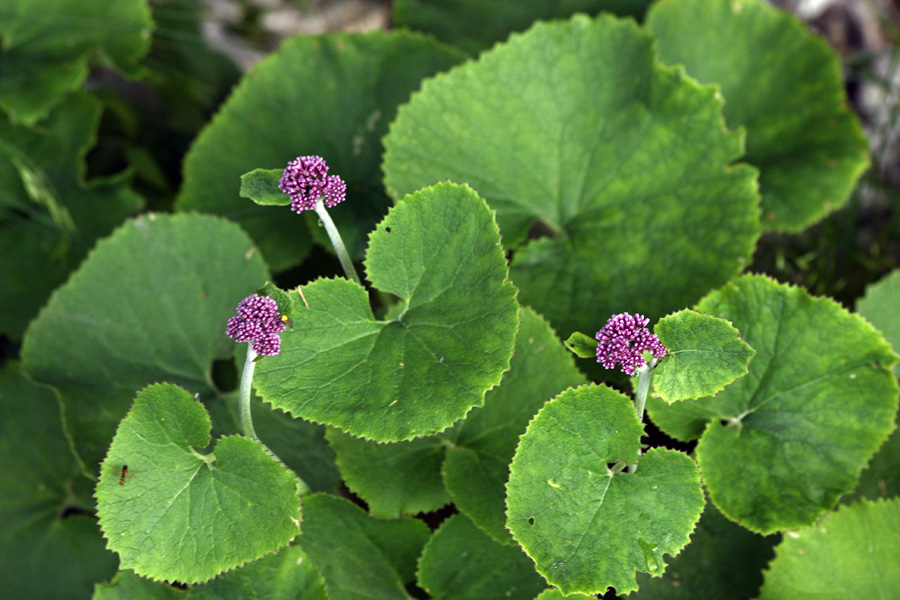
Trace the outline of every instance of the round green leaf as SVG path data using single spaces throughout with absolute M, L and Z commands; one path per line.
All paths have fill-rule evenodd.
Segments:
M 283 333 L 281 352 L 258 363 L 254 383 L 264 400 L 294 415 L 340 428 L 350 434 L 378 441 L 397 441 L 440 432 L 465 415 L 472 407 L 483 405 L 485 392 L 499 383 L 513 353 L 517 324 L 516 290 L 507 278 L 506 263 L 493 213 L 470 188 L 441 183 L 404 198 L 373 231 L 366 260 L 367 276 L 375 288 L 401 298 L 403 309 L 388 322 L 374 319 L 365 289 L 345 279 L 320 279 L 301 288 L 308 308 L 294 311 L 294 326 Z
M 532 561 L 516 546 L 500 544 L 482 531 L 463 515 L 456 514 L 445 521 L 425 546 L 418 564 L 418 583 L 434 600 L 482 600 L 486 598 L 502 598 L 512 600 L 531 600 L 547 585 L 536 572 Z
M 111 582 L 96 586 L 92 600 L 243 600 L 249 598 L 272 600 L 327 600 L 323 580 L 299 546 L 293 545 L 265 558 L 224 574 L 205 584 L 191 586 L 186 590 L 177 589 L 166 583 L 155 582 L 138 576 L 129 570 L 120 571 Z
M 487 2 L 479 0 L 396 0 L 393 6 L 393 25 L 428 33 L 440 40 L 461 47 L 472 53 L 477 53 L 508 37 L 509 33 L 525 30 L 536 21 L 566 18 L 578 12 L 594 14 L 609 12 L 623 16 L 641 17 L 653 0 L 518 0 L 514 2 Z
M 684 65 L 688 73 L 703 83 L 718 83 L 725 98 L 724 114 L 730 127 L 747 127 L 747 162 L 759 167 L 763 228 L 784 231 L 800 231 L 846 203 L 860 175 L 868 167 L 867 143 L 859 121 L 847 105 L 839 58 L 824 40 L 809 32 L 803 22 L 761 0 L 669 0 L 654 4 L 647 17 L 647 27 L 657 38 L 660 58 L 667 63 Z
M 0 256 L 4 257 L 0 264 L 0 330 L 16 340 L 21 337 L 28 323 L 35 317 L 54 289 L 61 285 L 99 237 L 107 235 L 127 217 L 141 207 L 142 201 L 128 186 L 129 174 L 102 180 L 85 181 L 84 157 L 95 142 L 101 115 L 100 105 L 85 93 L 68 96 L 66 103 L 56 108 L 38 129 L 13 125 L 0 113 Z
M 462 58 L 456 51 L 418 35 L 377 31 L 364 34 L 345 34 L 322 36 L 297 36 L 285 41 L 280 48 L 250 70 L 208 127 L 200 133 L 184 162 L 184 184 L 177 203 L 178 209 L 218 213 L 238 222 L 253 237 L 272 269 L 279 272 L 302 261 L 313 238 L 303 221 L 285 209 L 257 205 L 239 195 L 241 176 L 254 169 L 282 169 L 298 155 L 322 155 L 327 161 L 331 172 L 346 180 L 348 202 L 331 212 L 352 254 L 361 255 L 366 235 L 386 212 L 389 202 L 381 186 L 379 166 L 382 152 L 381 140 L 399 104 L 404 103 L 423 78 L 456 64 Z
M 82 87 L 88 73 L 88 60 L 93 52 L 102 51 L 114 66 L 127 72 L 136 70 L 139 62 L 149 49 L 152 23 L 149 4 L 146 0 L 93 0 L 86 2 L 79 0 L 4 0 L 0 13 L 0 37 L 3 41 L 3 67 L 0 71 L 0 107 L 8 113 L 13 122 L 33 125 L 42 118 L 70 92 Z
M 896 352 L 900 352 L 900 313 L 897 309 L 900 304 L 900 270 L 895 270 L 878 282 L 867 287 L 864 297 L 857 302 L 857 312 L 879 329 Z M 895 375 L 900 376 L 900 362 L 894 368 Z
M 897 384 L 890 367 L 898 360 L 878 332 L 856 315 L 852 315 L 828 298 L 813 298 L 802 289 L 783 285 L 761 276 L 745 276 L 702 299 L 696 309 L 731 321 L 757 353 L 750 365 L 748 374 L 714 396 L 676 405 L 648 404 L 652 418 L 668 433 L 669 414 L 684 425 L 675 435 L 694 432 L 704 425 L 696 453 L 711 499 L 725 515 L 755 532 L 766 533 L 809 524 L 834 505 L 839 497 L 853 488 L 862 469 L 891 432 L 897 407 Z
M 327 436 L 338 454 L 339 466 L 349 488 L 366 501 L 373 516 L 392 517 L 436 510 L 451 501 L 477 525 L 501 543 L 512 542 L 505 526 L 505 484 L 515 447 L 528 422 L 546 400 L 567 387 L 586 382 L 544 319 L 524 306 L 520 312 L 521 324 L 516 340 L 516 351 L 499 386 L 486 392 L 484 407 L 473 409 L 466 418 L 444 433 L 392 444 L 379 444 L 330 430 Z
M 824 598 L 839 598 L 851 600 L 894 599 L 900 586 L 900 519 L 900 498 L 873 502 L 864 501 L 850 506 L 843 506 L 812 527 L 788 533 L 776 550 L 776 556 L 765 575 L 765 582 L 759 596 L 760 600 L 780 600 L 786 598 L 801 600 L 820 600 Z
M 329 600 L 357 600 L 361 598 L 376 600 L 409 600 L 404 585 L 414 580 L 416 560 L 429 537 L 428 527 L 421 521 L 411 519 L 381 520 L 371 518 L 361 509 L 344 499 L 324 494 L 315 494 L 304 498 L 305 521 L 301 542 L 305 551 L 324 578 Z
M 667 562 L 666 573 L 660 578 L 642 573 L 638 574 L 639 591 L 630 599 L 637 600 L 714 600 L 755 598 L 763 581 L 762 571 L 775 554 L 773 548 L 779 540 L 779 535 L 765 537 L 753 533 L 727 519 L 710 502 L 706 507 L 688 545 L 682 553 Z
M 9 362 L 0 369 L 0 462 L 2 469 L 0 481 L 0 578 L 3 582 L 3 598 L 10 600 L 30 600 L 48 598 L 63 600 L 79 600 L 88 596 L 94 583 L 108 578 L 116 571 L 116 556 L 106 551 L 96 520 L 92 515 L 89 491 L 82 496 L 79 480 L 87 481 L 81 474 L 63 433 L 59 405 L 52 391 L 29 382 L 20 372 L 18 363 Z
M 698 300 L 703 293 L 736 275 L 751 255 L 759 230 L 755 169 L 731 163 L 742 154 L 742 133 L 726 131 L 721 113 L 722 102 L 712 87 L 701 87 L 678 71 L 657 65 L 649 36 L 632 21 L 578 16 L 569 21 L 541 24 L 446 74 L 430 79 L 399 112 L 385 141 L 384 173 L 389 192 L 396 197 L 439 180 L 465 181 L 480 192 L 496 212 L 506 247 L 515 251 L 510 274 L 520 289 L 519 300 L 543 314 L 564 337 L 573 331 L 594 331 L 613 314 L 634 306 L 653 319 Z M 529 230 L 543 237 L 526 241 Z
M 740 333 L 728 321 L 686 309 L 661 319 L 654 328 L 654 332 L 667 349 L 666 357 L 655 372 L 653 384 L 655 393 L 666 403 L 715 395 L 727 385 L 748 373 L 747 366 L 756 352 L 740 338 Z
M 239 436 L 221 438 L 207 455 L 203 449 L 210 443 L 211 421 L 202 404 L 181 388 L 168 384 L 155 384 L 139 392 L 129 413 L 122 421 L 103 463 L 96 492 L 100 525 L 111 549 L 120 555 L 121 566 L 151 579 L 198 583 L 283 547 L 298 534 L 301 515 L 297 477 L 269 454 L 261 443 Z
M 585 386 L 563 392 L 540 411 L 523 435 L 510 468 L 510 478 L 507 486 L 508 528 L 536 564 L 539 572 L 566 595 L 575 592 L 591 594 L 602 593 L 613 586 L 620 595 L 637 589 L 635 572 L 639 570 L 658 576 L 664 571 L 663 554 L 677 554 L 688 542 L 690 534 L 703 509 L 704 499 L 696 464 L 683 453 L 655 447 L 640 458 L 642 428 L 630 399 L 607 387 Z M 614 472 L 609 465 L 619 461 L 634 463 L 640 460 L 636 473 Z
M 265 266 L 248 237 L 236 225 L 218 217 L 199 215 L 147 215 L 128 222 L 96 247 L 75 274 L 54 295 L 26 333 L 22 351 L 24 369 L 36 380 L 53 385 L 60 395 L 64 408 L 66 430 L 88 472 L 95 473 L 118 423 L 127 411 L 135 390 L 155 381 L 164 380 L 178 384 L 217 404 L 221 402 L 211 374 L 214 359 L 229 357 L 235 345 L 225 334 L 225 326 L 239 301 L 268 279 Z

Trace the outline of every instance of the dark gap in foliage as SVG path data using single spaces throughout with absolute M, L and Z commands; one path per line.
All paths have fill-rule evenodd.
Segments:
M 73 516 L 86 515 L 90 515 L 94 514 L 86 510 L 82 507 L 76 506 L 65 506 L 62 510 L 59 517 L 62 521 L 66 519 Z
M 696 446 L 697 441 L 687 442 L 682 442 L 668 436 L 659 429 L 649 418 L 645 417 L 644 423 L 645 433 L 643 440 L 651 447 L 664 447 L 681 451 L 690 455 Z
M 426 523 L 432 531 L 436 530 L 444 521 L 459 512 L 454 504 L 449 504 L 439 509 L 431 512 L 418 514 L 415 516 Z
M 527 236 L 529 240 L 534 240 L 546 237 L 555 238 L 557 234 L 551 227 L 542 221 L 538 220 L 533 223 L 528 232 Z
M 413 598 L 426 600 L 432 597 L 425 591 L 421 588 L 414 582 L 406 583 L 405 589 L 408 595 Z
M 0 366 L 5 365 L 10 360 L 12 360 L 19 355 L 19 344 L 12 342 L 9 338 L 4 335 L 0 335 Z
M 185 583 L 179 582 L 178 581 L 170 582 L 166 582 L 170 587 L 175 588 L 181 590 L 187 590 L 189 586 Z
M 212 379 L 218 391 L 227 393 L 236 390 L 238 386 L 238 372 L 233 359 L 220 359 L 213 362 L 212 369 Z

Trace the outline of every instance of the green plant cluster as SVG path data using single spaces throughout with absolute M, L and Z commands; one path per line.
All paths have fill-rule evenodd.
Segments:
M 244 75 L 205 44 L 197 0 L 9 0 L 0 9 L 0 460 L 0 573 L 6 598 L 563 600 L 617 594 L 640 598 L 818 598 L 837 589 L 846 598 L 889 598 L 899 587 L 900 525 L 900 442 L 897 435 L 900 277 L 896 272 L 868 288 L 855 311 L 753 268 L 761 236 L 798 236 L 847 204 L 869 162 L 862 126 L 846 102 L 838 56 L 796 19 L 759 0 L 396 1 L 393 30 L 292 37 Z M 347 200 L 331 211 L 364 284 L 343 278 L 316 214 L 291 214 L 277 181 L 288 160 L 319 154 L 347 183 Z M 628 311 L 646 315 L 667 353 L 654 368 L 645 417 L 641 384 L 599 367 L 593 336 L 611 315 Z M 254 362 L 252 417 L 257 438 L 244 428 L 237 383 L 248 351 L 224 332 L 240 300 L 256 292 L 273 297 L 287 321 L 279 353 Z

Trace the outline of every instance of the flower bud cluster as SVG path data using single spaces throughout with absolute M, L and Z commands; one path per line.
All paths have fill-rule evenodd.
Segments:
M 270 356 L 278 354 L 280 350 L 280 333 L 284 331 L 286 325 L 278 311 L 277 303 L 272 299 L 254 294 L 241 301 L 237 307 L 237 316 L 230 318 L 227 325 L 226 334 L 233 338 L 236 342 L 253 342 L 252 348 L 258 354 L 264 356 Z
M 291 210 L 298 213 L 307 210 L 313 210 L 318 200 L 323 199 L 325 205 L 330 208 L 343 201 L 346 197 L 346 183 L 338 176 L 328 174 L 328 167 L 324 159 L 319 156 L 312 155 L 298 157 L 287 164 L 279 183 L 279 188 L 292 198 Z
M 659 359 L 665 356 L 667 350 L 656 335 L 651 334 L 646 327 L 649 322 L 647 318 L 640 314 L 621 313 L 612 316 L 596 336 L 599 343 L 597 349 L 597 359 L 605 368 L 610 369 L 614 368 L 616 363 L 620 363 L 622 372 L 633 376 L 638 369 L 646 365 L 646 361 L 642 353 L 651 352 L 654 358 Z

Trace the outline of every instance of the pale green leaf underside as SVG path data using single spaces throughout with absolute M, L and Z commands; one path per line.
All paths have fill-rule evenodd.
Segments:
M 214 212 L 237 222 L 250 234 L 274 271 L 281 271 L 298 263 L 306 256 L 317 227 L 308 230 L 305 220 L 285 209 L 255 205 L 239 195 L 240 177 L 252 169 L 283 169 L 291 159 L 304 155 L 321 155 L 327 162 L 331 173 L 346 180 L 348 201 L 331 213 L 352 255 L 361 255 L 368 233 L 386 213 L 389 202 L 380 183 L 381 140 L 399 104 L 404 103 L 423 78 L 452 66 L 462 58 L 460 53 L 417 34 L 375 31 L 367 33 L 293 37 L 249 71 L 213 120 L 198 136 L 184 162 L 184 184 L 177 202 L 178 210 Z
M 510 469 L 510 479 L 507 486 L 508 528 L 537 565 L 538 572 L 565 593 L 602 593 L 613 586 L 620 595 L 637 589 L 636 570 L 660 575 L 664 570 L 663 554 L 677 554 L 688 542 L 690 534 L 703 509 L 704 500 L 696 464 L 683 453 L 655 447 L 642 456 L 635 474 L 613 473 L 608 466 L 618 461 L 638 462 L 642 429 L 630 399 L 607 387 L 585 386 L 564 392 L 543 407 L 522 436 Z
M 575 367 L 573 358 L 562 346 L 545 320 L 528 308 L 522 308 L 515 353 L 500 385 L 485 394 L 485 406 L 472 410 L 463 421 L 441 434 L 399 443 L 379 444 L 330 430 L 327 437 L 338 454 L 338 463 L 348 487 L 366 501 L 373 516 L 388 517 L 436 510 L 452 500 L 458 509 L 497 541 L 503 543 L 512 542 L 505 525 L 505 485 L 516 444 L 531 418 L 547 400 L 567 387 L 582 384 L 585 380 Z
M 714 395 L 726 386 L 747 373 L 747 366 L 755 352 L 748 344 L 741 339 L 738 330 L 725 320 L 685 309 L 664 318 L 654 327 L 654 332 L 667 349 L 666 358 L 654 372 L 653 389 L 660 398 L 668 403 Z
M 52 391 L 29 382 L 20 372 L 18 363 L 10 361 L 0 369 L 0 460 L 3 466 L 0 481 L 0 570 L 4 600 L 30 600 L 48 598 L 56 600 L 79 600 L 89 596 L 94 583 L 107 578 L 115 572 L 117 561 L 116 556 L 107 551 L 94 517 L 84 512 L 65 513 L 70 508 L 91 506 L 89 486 L 79 482 L 89 483 L 80 473 L 76 460 L 71 454 L 63 432 L 58 403 Z
M 265 206 L 288 206 L 292 203 L 290 196 L 282 191 L 279 186 L 280 181 L 285 169 L 256 169 L 241 176 L 240 196 L 251 200 L 257 204 Z
M 91 600 L 242 600 L 249 598 L 272 600 L 328 600 L 322 578 L 298 545 L 293 545 L 265 558 L 224 574 L 206 584 L 192 585 L 185 592 L 166 584 L 139 577 L 129 570 L 120 571 L 111 582 L 98 585 Z
M 867 143 L 858 119 L 847 106 L 840 61 L 826 41 L 809 32 L 801 21 L 761 0 L 670 0 L 656 3 L 648 13 L 647 28 L 657 37 L 660 56 L 665 63 L 684 65 L 688 73 L 703 83 L 718 83 L 725 99 L 724 115 L 730 127 L 746 126 L 747 140 L 746 161 L 759 168 L 763 228 L 785 231 L 800 231 L 846 203 L 860 175 L 868 167 Z
M 667 406 L 658 401 L 647 403 L 652 419 L 667 432 L 685 440 L 702 433 L 696 452 L 711 499 L 725 515 L 756 532 L 765 533 L 809 524 L 834 505 L 839 497 L 852 489 L 862 469 L 890 433 L 897 408 L 897 385 L 890 368 L 898 359 L 872 327 L 828 298 L 813 298 L 802 289 L 782 285 L 762 276 L 745 276 L 700 301 L 696 310 L 730 320 L 756 352 L 746 375 L 713 397 Z
M 788 597 L 794 600 L 888 600 L 896 597 L 900 584 L 900 509 L 900 498 L 872 502 L 864 501 L 848 506 L 843 506 L 815 525 L 784 537 L 783 541 L 776 549 L 776 556 L 765 573 L 765 582 L 759 596 L 760 600 L 780 600 Z
M 514 286 L 507 279 L 507 267 L 493 213 L 470 188 L 441 183 L 402 199 L 371 235 L 366 261 L 367 276 L 375 288 L 401 298 L 403 308 L 396 318 L 386 322 L 374 319 L 365 289 L 345 279 L 320 279 L 302 287 L 308 309 L 299 308 L 293 315 L 294 326 L 283 333 L 281 352 L 258 363 L 254 384 L 265 401 L 296 416 L 337 427 L 353 435 L 379 441 L 398 441 L 438 433 L 484 402 L 484 392 L 500 382 L 502 373 L 508 369 L 518 325 Z
M 878 282 L 867 287 L 865 296 L 857 302 L 857 312 L 881 331 L 887 341 L 891 344 L 896 353 L 900 353 L 900 300 L 900 270 L 895 270 Z M 900 375 L 900 362 L 894 368 L 895 375 Z
M 483 600 L 487 598 L 502 598 L 512 600 L 532 600 L 547 584 L 536 571 L 533 562 L 517 546 L 500 544 L 477 527 L 464 515 L 457 514 L 444 521 L 426 545 L 419 560 L 417 573 L 418 585 L 436 600 Z
M 588 600 L 591 598 L 595 598 L 595 596 L 589 596 L 579 593 L 564 595 L 558 588 L 550 588 L 541 593 L 535 600 Z
M 77 90 L 84 82 L 88 74 L 88 60 L 92 52 L 102 51 L 119 69 L 133 72 L 150 47 L 150 35 L 153 24 L 149 3 L 145 0 L 93 0 L 86 2 L 79 0 L 4 0 L 0 13 L 0 37 L 3 41 L 3 67 L 0 71 L 0 107 L 9 114 L 14 122 L 32 125 L 45 116 L 69 92 Z
M 171 384 L 155 384 L 138 393 L 133 406 L 121 423 L 103 463 L 96 492 L 99 520 L 110 549 L 120 554 L 121 567 L 153 579 L 194 583 L 206 581 L 218 574 L 257 559 L 286 545 L 298 534 L 301 515 L 296 476 L 271 456 L 260 442 L 237 436 L 222 438 L 209 450 L 211 422 L 203 405 L 188 392 Z
M 661 68 L 654 60 L 651 38 L 632 22 L 601 15 L 595 21 L 581 15 L 569 21 L 540 24 L 485 53 L 475 60 L 429 80 L 400 111 L 385 140 L 384 181 L 394 198 L 442 179 L 469 183 L 495 208 L 506 247 L 517 248 L 511 267 L 512 280 L 520 287 L 520 301 L 538 310 L 565 338 L 573 331 L 593 331 L 612 314 L 636 307 L 653 319 L 697 301 L 703 293 L 735 276 L 751 254 L 759 229 L 755 169 L 731 163 L 742 154 L 742 134 L 727 132 L 714 88 L 700 87 L 677 70 Z M 543 238 L 526 242 L 526 234 L 538 221 Z
M 508 37 L 510 33 L 524 30 L 537 21 L 567 18 L 576 13 L 591 13 L 610 12 L 618 15 L 639 17 L 643 15 L 652 0 L 520 0 L 513 2 L 486 2 L 482 0 L 431 0 L 424 2 L 417 0 L 396 0 L 393 5 L 393 25 L 428 33 L 440 40 L 463 48 L 475 54 Z
M 239 301 L 269 279 L 264 264 L 247 236 L 236 225 L 218 217 L 199 215 L 149 215 L 130 221 L 98 245 L 68 282 L 56 291 L 26 334 L 22 350 L 24 369 L 37 380 L 55 386 L 65 408 L 65 427 L 88 472 L 94 475 L 118 423 L 127 411 L 136 390 L 158 380 L 176 383 L 215 402 L 219 402 L 211 374 L 213 361 L 231 355 L 235 344 L 225 335 L 225 327 Z
M 711 503 L 707 503 L 704 512 L 691 537 L 690 544 L 676 557 L 667 560 L 666 571 L 660 579 L 640 572 L 638 578 L 639 591 L 628 600 L 714 600 L 755 598 L 763 581 L 762 571 L 775 554 L 773 548 L 779 540 L 778 536 L 765 537 L 751 532 L 727 519 Z
M 347 500 L 324 494 L 316 494 L 304 498 L 304 511 L 306 520 L 300 542 L 310 559 L 325 579 L 329 600 L 408 600 L 404 585 L 414 580 L 416 562 L 430 534 L 427 526 L 421 521 L 411 519 L 383 520 L 373 518 Z

